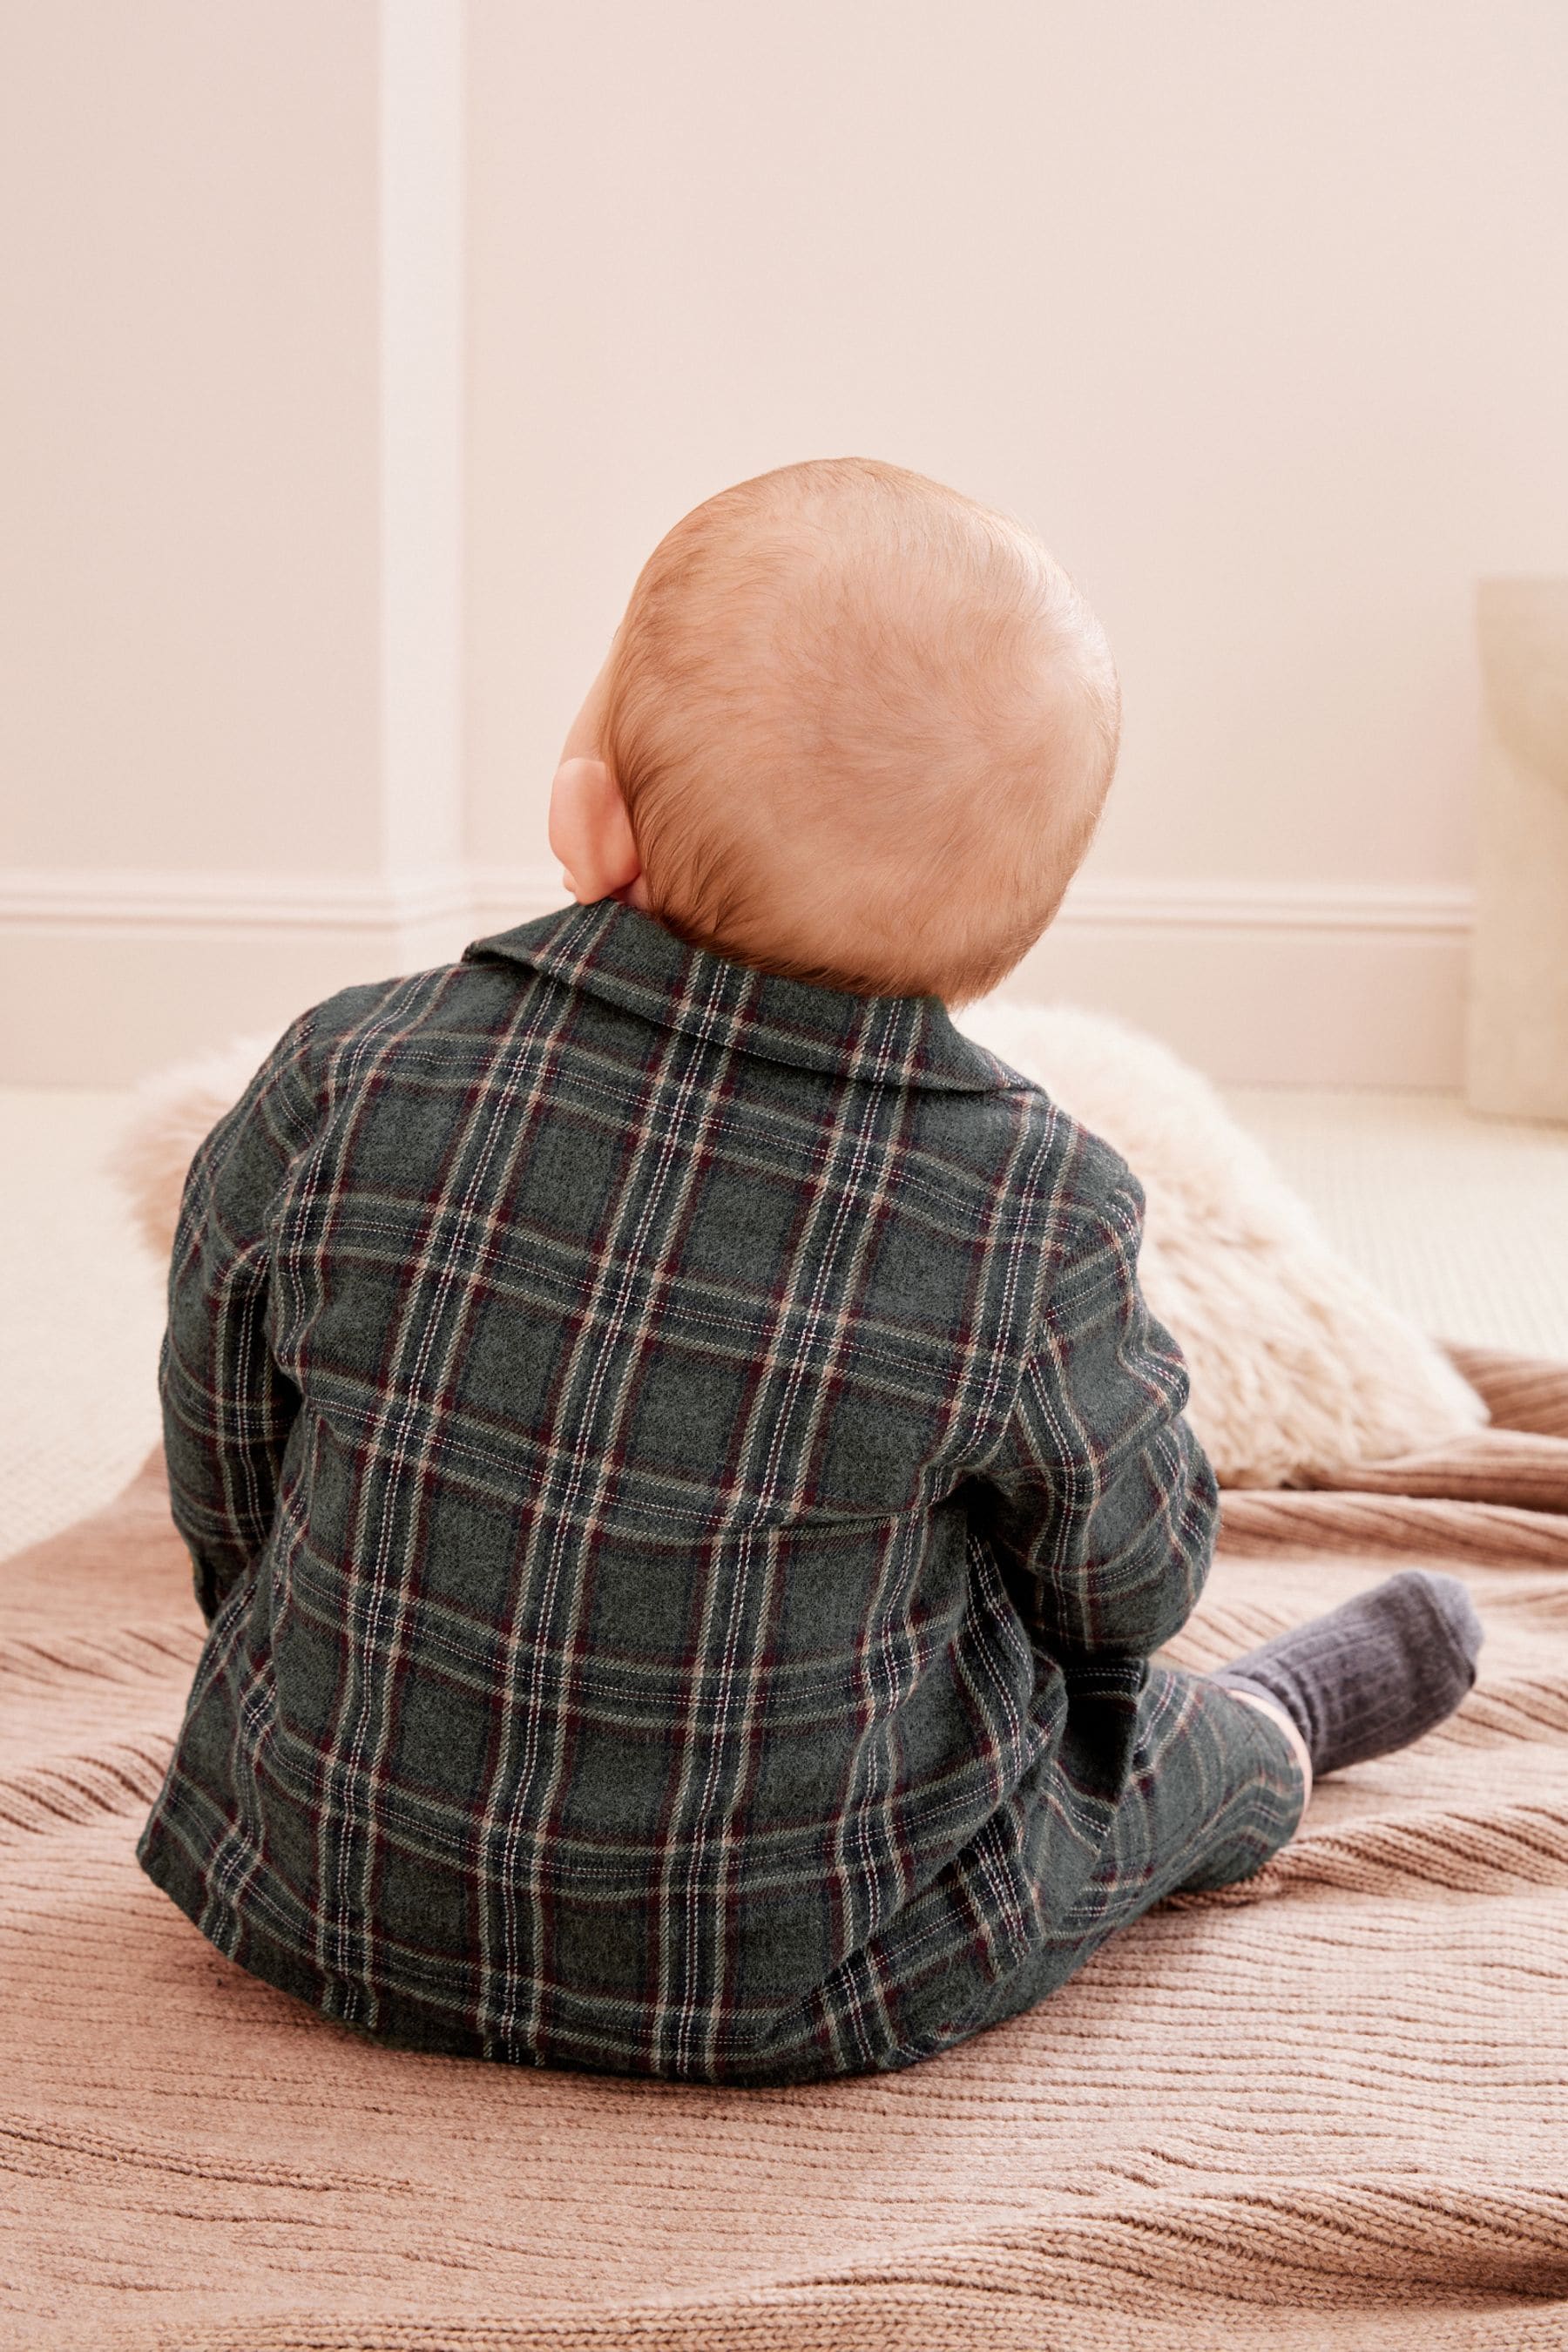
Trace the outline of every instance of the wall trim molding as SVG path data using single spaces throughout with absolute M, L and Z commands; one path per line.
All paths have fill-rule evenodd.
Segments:
M 565 902 L 556 866 L 517 863 L 339 876 L 57 868 L 0 874 L 0 1083 L 116 1086 L 233 1034 L 280 1030 L 300 1009 L 353 982 L 427 969 L 454 959 L 468 941 L 528 920 Z M 1472 893 L 1456 885 L 1083 877 L 1049 931 L 1005 985 L 1009 996 L 1091 1005 L 1153 1032 L 1220 1082 L 1453 1088 L 1460 1085 Z
M 233 931 L 277 933 L 395 930 L 418 922 L 465 918 L 473 901 L 469 877 L 462 870 L 394 882 L 374 877 L 259 876 L 241 873 L 63 869 L 14 869 L 0 877 L 0 924 L 8 929 L 95 934 L 154 931 L 172 936 L 213 936 Z
M 1458 885 L 1333 882 L 1301 883 L 1100 877 L 1080 880 L 1070 891 L 1057 921 L 1065 928 L 1340 931 L 1444 934 L 1468 933 L 1474 920 L 1474 890 Z
M 101 932 L 127 929 L 208 934 L 226 931 L 392 930 L 448 919 L 483 930 L 531 918 L 564 902 L 556 867 L 542 864 L 458 868 L 402 878 L 77 868 L 14 869 L 0 877 L 0 923 L 10 929 Z M 1462 885 L 1339 882 L 1289 883 L 1110 877 L 1084 878 L 1072 887 L 1054 928 L 1061 930 L 1262 932 L 1466 935 L 1474 922 L 1474 892 Z

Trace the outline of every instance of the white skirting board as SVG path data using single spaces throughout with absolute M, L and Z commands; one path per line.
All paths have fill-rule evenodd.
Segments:
M 443 872 L 395 886 L 380 879 L 68 871 L 13 874 L 0 888 L 0 1084 L 112 1087 L 239 1033 L 279 1032 L 299 1010 L 347 984 L 424 968 L 456 955 L 466 942 L 562 903 L 553 866 Z M 1076 885 L 1055 926 L 1004 987 L 1009 996 L 1074 1001 L 1120 1016 L 1158 1035 L 1220 1082 L 1451 1089 L 1460 1085 L 1470 892 L 1444 885 L 1267 884 L 1086 877 Z

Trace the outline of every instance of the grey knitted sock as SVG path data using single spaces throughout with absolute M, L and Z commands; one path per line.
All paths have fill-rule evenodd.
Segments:
M 1316 1777 L 1404 1747 L 1451 1714 L 1473 1685 L 1483 1631 L 1464 1584 L 1455 1577 L 1426 1570 L 1407 1570 L 1226 1664 L 1209 1679 L 1274 1698 L 1296 1722 L 1309 1748 Z

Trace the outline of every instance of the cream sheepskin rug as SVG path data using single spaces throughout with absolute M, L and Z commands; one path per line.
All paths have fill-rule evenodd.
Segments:
M 1109 1141 L 1138 1175 L 1147 1200 L 1140 1277 L 1151 1311 L 1178 1339 L 1191 1373 L 1188 1417 L 1224 1486 L 1270 1486 L 1310 1483 L 1315 1475 L 1435 1447 L 1487 1422 L 1487 1408 L 1438 1347 L 1338 1255 L 1259 1146 L 1237 1126 L 1209 1083 L 1155 1040 L 1110 1017 L 1065 1005 L 1037 1006 L 989 998 L 964 1009 L 955 1025 L 1047 1090 L 1074 1118 Z M 162 1262 L 169 1257 L 184 1176 L 196 1147 L 243 1091 L 276 1040 L 247 1035 L 143 1082 L 111 1163 L 149 1245 Z
M 1338 1254 L 1258 1144 L 1232 1118 L 1212 1084 L 1154 1039 L 1111 1017 L 1063 1004 L 1037 1007 L 990 998 L 965 1009 L 955 1024 L 1043 1087 L 1074 1118 L 1113 1145 L 1144 1185 L 1147 1215 L 1139 1272 L 1149 1307 L 1179 1340 L 1192 1380 L 1187 1416 L 1225 1486 L 1266 1487 L 1309 1482 L 1317 1474 L 1431 1448 L 1487 1423 L 1488 1409 L 1439 1348 Z

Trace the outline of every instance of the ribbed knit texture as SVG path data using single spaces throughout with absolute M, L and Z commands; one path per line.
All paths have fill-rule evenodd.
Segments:
M 228 1964 L 136 1869 L 132 1845 L 163 1769 L 202 1634 L 155 1472 L 106 1514 L 6 1564 L 0 1584 L 0 2340 L 33 2352 L 1287 2352 L 1400 2346 L 1413 2352 L 1544 2352 L 1568 2345 L 1568 2114 L 1562 2048 L 1568 1930 L 1568 1370 L 1464 1354 L 1501 1422 L 1448 1462 L 1426 1458 L 1363 1476 L 1354 1491 L 1229 1495 L 1221 1554 L 1199 1613 L 1169 1654 L 1205 1672 L 1410 1563 L 1462 1572 L 1489 1629 L 1479 1683 L 1457 1714 L 1413 1748 L 1333 1777 L 1316 1792 L 1301 1835 L 1245 1886 L 1173 1900 L 1118 1937 L 1043 2007 L 904 2074 L 765 2093 L 679 2088 L 388 2052 L 327 2022 Z
M 1405 1747 L 1448 1717 L 1473 1685 L 1483 1631 L 1465 1585 L 1453 1576 L 1425 1570 L 1406 1570 L 1230 1663 L 1211 1678 L 1223 1685 L 1270 1697 L 1285 1708 L 1302 1734 L 1317 1778 Z

